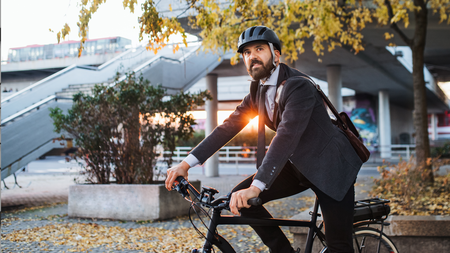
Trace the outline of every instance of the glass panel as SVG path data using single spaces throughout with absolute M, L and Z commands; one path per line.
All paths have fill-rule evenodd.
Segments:
M 30 53 L 30 48 L 22 48 L 24 49 L 19 49 L 20 55 L 20 61 L 27 61 Z
M 63 56 L 63 51 L 60 44 L 56 45 L 54 47 L 54 57 L 57 58 L 62 58 Z

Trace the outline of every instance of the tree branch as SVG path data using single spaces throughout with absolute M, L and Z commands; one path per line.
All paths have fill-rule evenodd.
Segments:
M 402 31 L 401 31 L 396 22 L 392 23 L 391 22 L 390 26 L 402 39 L 408 46 L 412 47 L 413 43 L 413 40 L 408 38 L 404 32 Z M 389 0 L 384 0 L 385 4 L 388 10 L 389 19 L 390 19 L 391 21 L 394 16 L 392 7 Z
M 175 18 L 179 19 L 178 18 L 185 13 L 195 5 L 196 1 L 193 1 L 190 6 L 187 7 L 183 12 L 176 16 L 178 17 Z

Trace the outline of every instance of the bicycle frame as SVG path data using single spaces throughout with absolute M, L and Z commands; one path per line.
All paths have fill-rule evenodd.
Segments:
M 218 225 L 247 225 L 270 226 L 285 226 L 306 227 L 310 228 L 307 236 L 305 252 L 311 252 L 313 243 L 315 236 L 318 236 L 323 243 L 325 240 L 325 236 L 321 230 L 322 224 L 319 227 L 316 225 L 318 213 L 318 209 L 319 203 L 317 197 L 316 199 L 313 210 L 311 213 L 311 218 L 309 221 L 305 220 L 290 220 L 286 219 L 266 218 L 253 218 L 229 215 L 221 215 L 221 210 L 214 209 L 212 215 L 210 222 L 206 239 L 203 249 L 207 253 L 211 252 L 212 246 L 210 242 L 214 241 L 216 236 L 215 232 Z
M 318 214 L 319 201 L 316 196 L 310 220 L 294 220 L 271 218 L 254 218 L 220 214 L 224 210 L 229 210 L 228 206 L 231 195 L 224 196 L 214 199 L 213 195 L 219 192 L 216 189 L 208 187 L 202 187 L 202 192 L 200 193 L 182 177 L 178 177 L 176 182 L 180 184 L 174 184 L 174 190 L 177 190 L 187 201 L 189 196 L 188 190 L 206 207 L 211 208 L 212 212 L 211 219 L 209 223 L 205 242 L 203 246 L 203 252 L 210 253 L 214 244 L 219 246 L 227 252 L 235 252 L 231 245 L 215 231 L 218 225 L 247 225 L 270 226 L 280 226 L 303 227 L 309 228 L 304 253 L 311 253 L 314 239 L 317 236 L 326 249 L 325 234 L 321 231 L 323 227 L 323 222 L 317 227 L 317 217 L 322 215 Z M 383 233 L 383 227 L 390 224 L 384 222 L 390 211 L 389 206 L 384 205 L 390 201 L 376 198 L 356 201 L 355 206 L 354 221 L 353 225 L 354 229 L 373 224 L 377 224 L 381 225 L 381 230 L 377 230 L 379 233 L 379 239 L 377 252 L 379 252 Z M 248 200 L 250 205 L 261 205 L 261 200 L 257 198 Z M 391 243 L 394 248 L 396 247 Z M 197 250 L 192 252 L 198 252 Z

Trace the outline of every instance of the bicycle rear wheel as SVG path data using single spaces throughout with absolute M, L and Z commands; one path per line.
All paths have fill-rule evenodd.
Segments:
M 354 251 L 357 253 L 398 253 L 398 251 L 391 239 L 381 232 L 381 239 L 380 236 L 380 231 L 376 229 L 368 227 L 364 227 L 362 228 L 356 228 L 354 235 Z

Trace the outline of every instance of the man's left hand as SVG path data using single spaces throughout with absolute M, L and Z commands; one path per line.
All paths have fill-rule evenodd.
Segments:
M 239 215 L 239 210 L 242 208 L 247 208 L 252 207 L 246 202 L 250 199 L 253 198 L 258 197 L 261 191 L 260 189 L 254 186 L 250 186 L 249 188 L 237 191 L 232 194 L 229 206 L 230 206 L 230 210 L 233 214 L 238 215 Z

